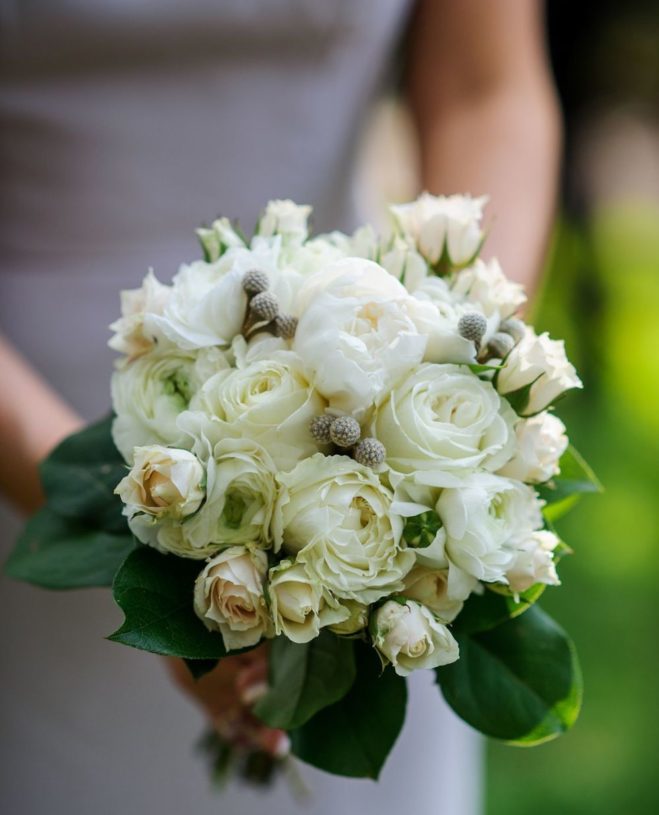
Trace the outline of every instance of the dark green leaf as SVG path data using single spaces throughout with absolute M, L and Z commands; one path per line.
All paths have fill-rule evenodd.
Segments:
M 305 644 L 294 643 L 282 636 L 276 638 L 271 644 L 269 660 L 270 666 L 270 690 L 255 706 L 254 713 L 271 727 L 288 730 L 301 726 L 320 710 L 338 701 L 348 692 L 355 678 L 355 666 L 353 641 L 339 637 L 324 629 L 318 637 Z
M 134 548 L 134 539 L 127 530 L 124 534 L 116 534 L 95 529 L 78 521 L 61 517 L 47 506 L 35 514 L 27 523 L 5 566 L 6 573 L 13 578 L 51 589 L 69 589 L 89 587 L 110 587 L 120 565 Z
M 585 493 L 601 492 L 603 488 L 594 472 L 575 448 L 571 444 L 560 459 L 560 473 L 549 482 L 538 487 L 538 492 L 541 498 L 549 504 L 559 502 L 576 494 Z
M 42 463 L 40 469 L 42 481 L 49 505 L 60 515 L 85 521 L 95 527 L 117 532 L 127 529 L 126 519 L 121 516 L 122 503 L 118 496 L 114 495 L 114 489 L 126 472 L 126 467 L 112 440 L 111 433 L 111 416 L 66 438 Z
M 474 728 L 487 735 L 521 745 L 528 745 L 554 738 L 572 726 L 580 709 L 582 689 L 581 676 L 574 646 L 563 630 L 535 605 L 525 613 L 490 630 L 474 633 L 454 631 L 460 647 L 460 660 L 436 670 L 438 682 L 448 703 L 459 716 Z
M 126 560 L 115 578 L 113 592 L 115 600 L 125 614 L 125 623 L 108 639 L 146 651 L 193 660 L 219 659 L 226 654 L 221 635 L 207 630 L 195 613 L 193 607 L 194 581 L 203 567 L 203 563 L 160 553 L 148 546 L 139 546 Z
M 469 597 L 454 624 L 454 630 L 466 633 L 471 633 L 484 631 L 494 628 L 507 620 L 518 616 L 526 611 L 539 599 L 546 587 L 542 584 L 537 584 L 515 596 L 503 586 L 499 592 L 486 587 L 481 595 L 473 594 Z
M 406 519 L 403 531 L 403 538 L 409 546 L 416 548 L 426 548 L 432 544 L 439 530 L 442 526 L 442 522 L 437 512 L 429 509 L 428 511 Z
M 302 760 L 330 773 L 352 777 L 365 777 L 377 779 L 386 759 L 400 732 L 405 716 L 407 693 L 405 681 L 388 668 L 382 672 L 379 660 L 369 645 L 357 644 L 357 675 L 352 688 L 343 699 L 319 712 L 303 726 L 290 732 L 293 753 Z
M 218 664 L 218 659 L 212 659 L 208 660 L 204 659 L 184 659 L 186 665 L 194 679 L 198 680 L 207 674 L 214 670 L 214 669 Z

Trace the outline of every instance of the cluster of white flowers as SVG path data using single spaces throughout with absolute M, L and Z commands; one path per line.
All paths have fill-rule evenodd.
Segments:
M 521 287 L 507 280 L 497 263 L 479 260 L 483 198 L 423 196 L 413 203 L 392 208 L 393 234 L 380 240 L 368 226 L 349 236 L 338 233 L 310 238 L 306 223 L 311 209 L 284 200 L 269 203 L 250 241 L 223 219 L 198 232 L 206 258 L 183 266 L 168 286 L 149 273 L 139 290 L 122 293 L 122 316 L 113 326 L 112 347 L 123 354 L 113 378 L 114 440 L 131 469 L 117 487 L 131 530 L 140 541 L 172 555 L 202 560 L 192 603 L 203 624 L 223 637 L 227 649 L 248 647 L 279 634 L 299 643 L 311 641 L 324 626 L 342 636 L 366 636 L 401 676 L 417 668 L 441 666 L 458 658 L 458 646 L 449 629 L 470 594 L 490 582 L 517 594 L 537 583 L 556 584 L 555 535 L 543 527 L 542 505 L 533 486 L 553 478 L 567 443 L 564 425 L 548 409 L 560 394 L 581 384 L 559 341 L 538 335 L 515 315 L 525 299 Z

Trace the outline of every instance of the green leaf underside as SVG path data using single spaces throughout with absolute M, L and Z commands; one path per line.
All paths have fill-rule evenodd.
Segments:
M 576 494 L 602 492 L 603 488 L 600 481 L 578 451 L 571 444 L 560 459 L 560 473 L 547 484 L 541 485 L 537 488 L 538 495 L 549 504 L 561 502 L 567 498 Z
M 395 674 L 391 668 L 382 670 L 375 652 L 367 645 L 357 644 L 356 660 L 357 670 L 355 682 L 346 696 L 338 702 L 322 710 L 301 727 L 290 732 L 292 751 L 298 758 L 326 772 L 351 777 L 378 778 L 385 761 L 401 730 L 405 716 L 407 693 L 405 680 Z
M 437 669 L 437 679 L 447 702 L 460 717 L 473 727 L 486 735 L 520 745 L 532 745 L 554 738 L 571 727 L 579 713 L 582 690 L 581 676 L 574 646 L 562 629 L 535 605 L 525 613 L 490 630 L 476 633 L 455 632 L 460 648 L 460 659 L 453 664 Z
M 320 710 L 340 700 L 350 690 L 355 678 L 354 642 L 337 636 L 324 629 L 318 637 L 308 643 L 298 645 L 281 635 L 272 641 L 269 654 L 270 672 L 270 690 L 255 706 L 254 713 L 271 727 L 289 730 L 301 726 Z
M 27 523 L 5 565 L 5 571 L 10 577 L 45 588 L 59 590 L 92 587 L 110 587 L 120 565 L 135 547 L 134 539 L 130 533 L 119 534 L 98 530 L 76 520 L 60 517 L 47 505 L 36 513 Z
M 113 641 L 151 652 L 193 660 L 210 660 L 222 658 L 226 653 L 220 633 L 208 631 L 193 610 L 194 581 L 203 567 L 203 563 L 160 553 L 146 546 L 139 546 L 126 560 L 117 574 L 113 586 L 114 599 L 125 614 L 124 624 L 108 638 Z
M 536 584 L 515 597 L 503 587 L 501 592 L 486 588 L 482 594 L 472 594 L 464 605 L 453 626 L 454 630 L 464 633 L 474 633 L 490 630 L 512 618 L 516 617 L 527 611 L 540 597 L 546 587 L 542 584 Z
M 115 532 L 127 531 L 127 523 L 121 513 L 122 503 L 118 496 L 114 495 L 114 489 L 126 472 L 126 466 L 113 443 L 111 433 L 111 416 L 100 421 L 65 439 L 40 465 L 41 477 L 48 503 L 59 515 L 89 522 L 92 526 Z

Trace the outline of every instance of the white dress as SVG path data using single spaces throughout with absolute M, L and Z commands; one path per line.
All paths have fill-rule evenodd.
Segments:
M 261 205 L 272 196 L 313 204 L 317 229 L 353 228 L 357 220 L 352 184 L 356 145 L 365 113 L 380 83 L 409 8 L 404 0 L 27 0 L 0 0 L 0 329 L 86 418 L 93 419 L 107 412 L 112 361 L 106 326 L 118 315 L 118 289 L 136 286 L 149 265 L 166 281 L 181 260 L 198 257 L 193 228 L 219 214 L 236 216 L 250 229 Z M 121 620 L 108 591 L 53 594 L 1 578 L 0 812 L 30 815 L 113 815 L 117 813 L 281 815 L 299 811 L 283 784 L 263 794 L 236 785 L 219 795 L 211 791 L 205 768 L 191 748 L 203 729 L 202 715 L 172 687 L 157 657 L 104 641 Z M 407 725 L 378 783 L 335 777 L 301 766 L 313 798 L 299 812 L 472 815 L 479 809 L 480 752 L 478 739 L 450 713 L 428 674 L 413 677 Z M 0 515 L 4 556 L 20 524 L 5 507 Z

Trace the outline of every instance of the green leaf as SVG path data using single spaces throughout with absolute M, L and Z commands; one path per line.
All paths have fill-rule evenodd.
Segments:
M 403 538 L 409 546 L 416 548 L 426 548 L 432 544 L 438 532 L 442 526 L 442 522 L 438 514 L 433 509 L 406 519 L 403 531 Z
M 270 688 L 267 694 L 256 703 L 254 713 L 271 727 L 289 730 L 301 726 L 320 710 L 338 701 L 348 692 L 355 678 L 355 666 L 353 642 L 335 635 L 324 629 L 318 637 L 305 644 L 294 643 L 282 636 L 275 638 L 271 645 L 269 658 L 270 670 Z
M 198 680 L 215 669 L 218 664 L 218 659 L 212 659 L 208 660 L 204 659 L 185 659 L 184 661 L 193 678 Z
M 560 459 L 560 473 L 546 484 L 538 486 L 537 490 L 540 497 L 549 504 L 560 502 L 567 498 L 576 494 L 602 492 L 603 488 L 600 481 L 585 460 L 571 444 Z
M 114 495 L 114 489 L 126 472 L 126 466 L 112 441 L 111 430 L 112 416 L 66 438 L 42 463 L 40 469 L 41 477 L 48 503 L 59 515 L 88 522 L 91 526 L 117 532 L 127 530 L 127 524 L 121 513 L 122 503 L 118 496 Z
M 454 630 L 466 633 L 473 633 L 489 630 L 525 612 L 540 598 L 546 586 L 542 584 L 537 584 L 515 596 L 509 590 L 502 586 L 500 591 L 493 588 L 485 588 L 484 592 L 480 595 L 474 593 L 469 597 L 454 624 Z
M 14 579 L 22 580 L 49 589 L 70 589 L 90 587 L 110 587 L 120 565 L 134 548 L 135 542 L 128 530 L 121 535 L 96 529 L 75 520 L 61 517 L 47 505 L 34 515 L 26 525 L 5 565 L 5 572 Z
M 463 720 L 486 735 L 520 745 L 531 745 L 554 738 L 571 727 L 577 718 L 581 703 L 582 690 L 581 673 L 573 644 L 562 629 L 535 605 L 525 613 L 490 630 L 474 633 L 454 631 L 460 647 L 460 660 L 436 670 L 437 680 L 448 703 Z
M 370 646 L 359 644 L 357 648 L 357 674 L 352 688 L 343 699 L 319 712 L 303 726 L 290 732 L 292 751 L 298 758 L 327 772 L 350 777 L 365 777 L 377 779 L 386 759 L 398 736 L 404 722 L 407 696 L 405 680 L 395 674 L 390 667 L 382 672 L 379 660 Z
M 193 660 L 205 660 L 218 659 L 226 655 L 221 635 L 206 629 L 193 610 L 194 581 L 203 567 L 203 563 L 160 553 L 148 546 L 139 546 L 126 560 L 116 576 L 113 586 L 114 599 L 125 614 L 125 623 L 108 639 L 151 652 Z

